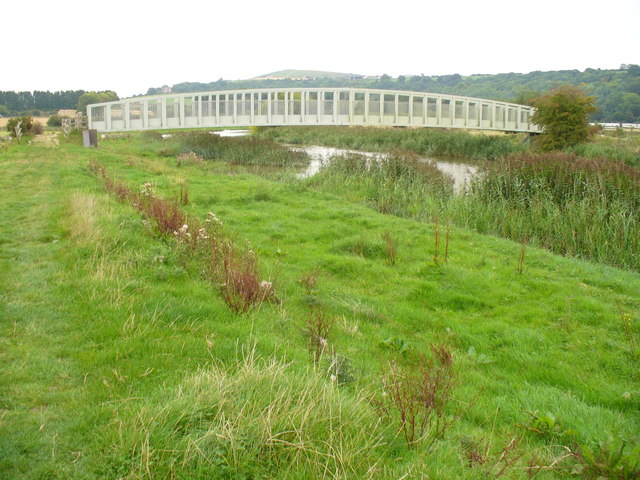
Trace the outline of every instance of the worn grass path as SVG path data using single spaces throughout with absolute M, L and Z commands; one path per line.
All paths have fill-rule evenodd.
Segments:
M 467 466 L 460 446 L 465 438 L 490 439 L 497 450 L 515 434 L 520 437 L 521 467 L 535 454 L 549 465 L 557 453 L 552 446 L 570 440 L 593 445 L 611 435 L 632 440 L 640 429 L 640 384 L 638 358 L 622 325 L 621 312 L 632 315 L 636 345 L 640 297 L 640 275 L 556 256 L 540 250 L 527 251 L 524 274 L 515 273 L 519 244 L 454 229 L 448 263 L 433 264 L 433 226 L 391 217 L 296 183 L 271 181 L 219 164 L 179 167 L 133 139 L 105 141 L 97 152 L 66 144 L 55 148 L 24 145 L 0 153 L 0 478 L 225 478 L 304 478 L 318 471 L 337 478 L 361 478 L 377 462 L 371 478 L 398 478 L 408 472 L 415 478 L 485 478 L 483 468 Z M 376 430 L 388 445 L 362 456 L 354 445 L 366 446 L 368 439 L 349 433 L 339 462 L 336 448 L 314 458 L 312 450 L 325 448 L 326 426 L 309 426 L 306 452 L 287 447 L 259 444 L 251 417 L 217 424 L 221 411 L 239 418 L 258 401 L 233 411 L 256 392 L 287 392 L 285 383 L 323 389 L 307 379 L 307 340 L 300 334 L 311 302 L 336 320 L 329 344 L 352 363 L 355 381 L 331 395 L 330 407 L 360 404 L 362 392 L 378 392 L 381 372 L 398 342 L 406 343 L 406 353 L 397 356 L 410 366 L 433 342 L 449 344 L 462 375 L 456 396 L 461 404 L 474 404 L 444 439 L 429 451 L 405 448 L 395 435 L 392 421 Z M 171 239 L 159 239 L 132 207 L 115 202 L 85 166 L 96 157 L 115 176 L 135 186 L 152 180 L 160 194 L 171 197 L 182 179 L 188 178 L 192 203 L 185 209 L 203 219 L 211 209 L 225 222 L 225 227 L 258 252 L 266 277 L 273 279 L 281 302 L 240 317 L 229 312 L 216 291 L 180 255 Z M 255 345 L 256 354 L 291 361 L 290 370 L 275 383 L 218 377 L 220 397 L 207 397 L 201 373 L 212 365 L 233 366 L 243 345 Z M 553 413 L 559 425 L 558 430 L 539 436 L 525 429 L 534 413 Z M 362 405 L 363 417 L 340 418 L 342 431 L 367 429 L 377 421 Z M 380 234 L 390 230 L 398 244 L 398 264 L 389 265 Z M 298 280 L 316 269 L 320 272 L 317 291 L 309 297 Z M 276 459 L 288 454 L 299 460 L 283 465 Z M 300 418 L 311 418 L 315 403 L 308 397 L 309 408 Z M 554 478 L 563 472 L 546 472 L 536 478 Z M 307 466 L 296 455 L 311 455 Z M 207 453 L 201 457 L 194 454 L 194 445 Z M 181 418 L 180 408 L 190 411 L 187 419 Z

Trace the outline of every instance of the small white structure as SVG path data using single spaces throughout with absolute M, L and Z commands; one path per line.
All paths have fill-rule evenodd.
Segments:
M 344 125 L 430 127 L 495 130 L 518 132 L 539 133 L 541 129 L 529 121 L 535 108 L 524 105 L 467 97 L 419 92 L 344 88 L 288 88 L 284 89 L 257 89 L 146 96 L 87 105 L 88 128 L 104 132 L 129 131 L 136 130 L 211 127 L 305 125 Z

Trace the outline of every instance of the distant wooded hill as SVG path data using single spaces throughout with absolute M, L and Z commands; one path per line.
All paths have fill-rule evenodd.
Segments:
M 598 110 L 592 117 L 592 121 L 607 122 L 623 122 L 640 123 L 640 65 L 624 65 L 618 70 L 585 69 L 585 71 L 569 70 L 525 73 L 483 74 L 464 76 L 458 74 L 438 76 L 400 76 L 395 78 L 385 75 L 370 77 L 352 74 L 344 74 L 298 70 L 289 70 L 268 74 L 256 79 L 230 81 L 222 79 L 209 83 L 189 82 L 177 84 L 172 87 L 172 92 L 181 93 L 203 91 L 254 88 L 303 87 L 351 87 L 408 90 L 452 94 L 523 103 L 527 103 L 541 93 L 563 84 L 582 86 L 586 93 L 595 97 Z M 162 93 L 160 88 L 149 88 L 147 95 Z M 273 78 L 283 76 L 288 78 Z

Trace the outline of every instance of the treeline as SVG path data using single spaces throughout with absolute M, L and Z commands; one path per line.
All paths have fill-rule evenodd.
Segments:
M 52 92 L 35 90 L 34 92 L 26 91 L 21 92 L 7 91 L 0 91 L 0 114 L 4 115 L 8 115 L 24 113 L 33 113 L 34 110 L 52 112 L 61 109 L 75 109 L 81 96 L 87 92 L 83 90 L 59 91 Z
M 115 92 L 110 90 L 97 92 L 91 91 L 78 90 L 76 91 L 58 91 L 54 92 L 44 91 L 24 92 L 0 91 L 0 115 L 5 116 L 14 115 L 38 115 L 43 112 L 53 113 L 61 109 L 76 109 L 83 112 L 88 104 L 118 100 L 118 96 Z
M 278 80 L 246 80 L 232 81 L 221 79 L 210 83 L 186 82 L 174 85 L 171 90 L 176 93 L 182 93 L 212 90 L 224 90 L 250 88 L 323 87 L 346 87 L 408 90 L 461 95 L 521 103 L 526 103 L 542 93 L 561 85 L 572 85 L 581 86 L 587 94 L 595 97 L 595 102 L 598 109 L 591 117 L 591 121 L 640 123 L 640 65 L 623 65 L 620 69 L 612 70 L 593 69 L 589 68 L 584 71 L 572 70 L 522 73 L 482 74 L 463 76 L 458 74 L 438 76 L 400 76 L 395 78 L 385 75 L 375 78 L 322 78 L 303 80 L 282 79 Z M 146 95 L 161 94 L 161 88 L 150 88 Z

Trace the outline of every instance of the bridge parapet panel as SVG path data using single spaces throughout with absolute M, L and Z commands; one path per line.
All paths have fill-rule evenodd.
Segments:
M 377 125 L 485 129 L 530 132 L 540 132 L 539 128 L 530 122 L 533 107 L 483 99 L 421 92 L 339 88 L 287 88 L 283 89 L 257 89 L 162 95 L 132 98 L 87 106 L 90 127 L 104 132 L 113 131 L 206 127 L 224 127 L 262 125 Z

